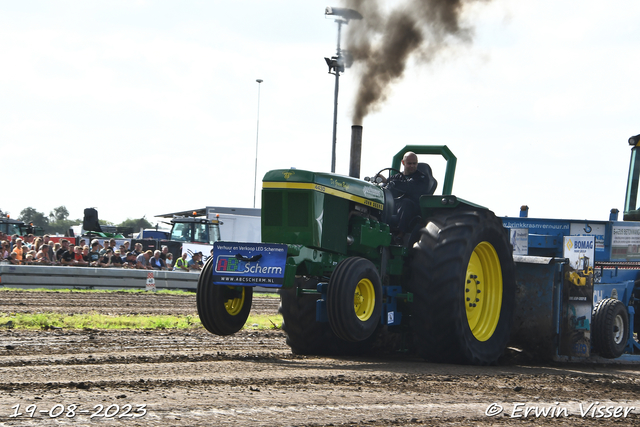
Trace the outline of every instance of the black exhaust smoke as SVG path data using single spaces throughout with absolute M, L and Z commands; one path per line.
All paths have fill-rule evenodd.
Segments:
M 377 111 L 390 95 L 392 85 L 402 79 L 411 57 L 418 64 L 430 64 L 442 53 L 458 44 L 468 44 L 473 40 L 474 28 L 465 18 L 465 11 L 477 3 L 488 3 L 492 0 L 409 0 L 393 2 L 385 2 L 378 0 L 342 0 L 342 4 L 348 8 L 357 10 L 365 19 L 350 21 L 347 32 L 346 49 L 351 56 L 360 79 L 353 110 L 352 123 L 362 124 L 364 119 L 370 112 Z M 392 4 L 391 8 L 384 7 L 387 3 Z
M 362 135 L 363 127 L 360 125 L 352 125 L 351 141 L 350 164 L 349 172 L 349 176 L 355 178 L 360 178 L 361 155 L 362 141 Z

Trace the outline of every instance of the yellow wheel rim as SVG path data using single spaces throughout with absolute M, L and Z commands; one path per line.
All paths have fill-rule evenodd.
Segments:
M 234 316 L 239 314 L 242 309 L 245 299 L 245 289 L 243 286 L 241 292 L 241 297 L 237 298 L 229 299 L 224 303 L 225 308 L 229 315 Z M 230 289 L 234 289 L 234 287 L 229 287 Z
M 500 262 L 496 251 L 490 243 L 484 241 L 477 245 L 472 254 L 467 268 L 464 298 L 468 323 L 474 337 L 480 341 L 487 341 L 493 334 L 499 321 L 502 301 L 503 286 Z
M 363 278 L 357 284 L 354 295 L 354 310 L 359 320 L 366 321 L 370 318 L 373 313 L 375 306 L 375 290 L 373 284 L 369 279 Z

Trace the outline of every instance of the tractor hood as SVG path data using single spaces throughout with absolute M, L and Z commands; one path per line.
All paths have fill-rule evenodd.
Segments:
M 384 205 L 384 194 L 382 189 L 375 185 L 355 178 L 329 173 L 321 173 L 295 169 L 281 169 L 267 172 L 263 179 L 263 189 L 300 189 L 313 190 L 318 192 L 353 201 L 371 207 L 375 209 L 382 210 Z

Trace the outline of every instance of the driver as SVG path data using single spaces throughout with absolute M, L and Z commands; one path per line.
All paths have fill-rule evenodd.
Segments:
M 418 160 L 417 155 L 413 152 L 406 152 L 402 160 L 403 168 L 403 172 L 390 177 L 388 181 L 382 177 L 383 182 L 387 183 L 386 187 L 390 190 L 395 200 L 395 205 L 397 213 L 397 224 L 394 225 L 400 232 L 400 238 L 406 233 L 410 232 L 411 221 L 416 217 L 420 215 L 419 198 L 423 193 L 423 189 L 427 187 L 429 183 L 429 177 L 418 170 Z

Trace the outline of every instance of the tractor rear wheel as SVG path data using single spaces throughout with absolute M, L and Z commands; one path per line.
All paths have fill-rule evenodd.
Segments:
M 379 274 L 374 264 L 369 260 L 358 257 L 350 257 L 338 264 L 331 276 L 327 292 L 327 311 L 331 327 L 336 335 L 346 341 L 358 342 L 363 341 L 371 336 L 379 325 L 382 306 L 382 288 Z
M 205 264 L 198 279 L 197 292 L 197 308 L 200 319 L 204 327 L 210 332 L 217 335 L 230 335 L 236 333 L 245 325 L 251 308 L 253 287 L 216 285 L 212 284 L 213 262 L 212 256 Z
M 594 308 L 592 314 L 592 331 L 591 335 L 594 352 L 605 358 L 615 358 L 619 357 L 623 354 L 626 347 L 629 334 L 629 320 L 627 310 L 624 304 L 618 300 L 610 298 L 605 298 L 598 303 Z
M 490 211 L 459 209 L 448 212 L 444 212 L 432 218 L 421 232 L 420 240 L 414 247 L 411 278 L 408 286 L 414 294 L 414 311 L 412 315 L 412 326 L 415 344 L 420 355 L 430 361 L 466 364 L 486 365 L 495 363 L 502 354 L 510 337 L 515 297 L 515 269 L 511 246 L 501 220 Z
M 320 296 L 316 294 L 305 294 L 297 295 L 297 289 L 316 289 L 318 280 L 299 277 L 296 280 L 296 286 L 292 288 L 283 288 L 279 290 L 281 301 L 279 311 L 283 318 L 282 328 L 286 336 L 286 343 L 290 346 L 293 353 L 303 355 L 339 355 L 356 354 L 368 350 L 370 346 L 369 341 L 365 343 L 357 343 L 345 341 L 337 337 L 331 328 L 328 322 L 316 322 L 316 302 Z

